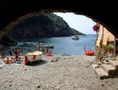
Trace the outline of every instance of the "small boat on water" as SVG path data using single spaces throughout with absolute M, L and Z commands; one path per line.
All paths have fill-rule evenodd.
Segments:
M 94 56 L 94 51 L 90 49 L 86 49 L 84 46 L 84 51 L 85 55 L 90 56 Z
M 21 42 L 23 43 L 18 43 L 17 47 L 18 46 L 19 47 L 34 47 L 34 44 L 30 42 Z
M 54 45 L 52 44 L 50 44 L 46 43 L 48 44 L 44 43 L 46 44 L 42 43 L 34 43 L 34 46 L 40 48 L 54 48 Z
M 18 43 L 18 45 L 16 46 L 21 47 L 33 47 L 46 48 L 54 48 L 54 45 L 53 44 L 49 44 L 39 43 L 28 42 L 24 42 L 22 43 Z
M 92 50 L 85 50 L 85 54 L 89 56 L 93 56 L 94 55 L 94 51 Z
M 78 35 L 75 35 L 71 38 L 74 40 L 79 40 L 79 39 Z
M 54 45 L 52 44 L 44 44 L 40 43 L 39 46 L 39 48 L 54 48 Z

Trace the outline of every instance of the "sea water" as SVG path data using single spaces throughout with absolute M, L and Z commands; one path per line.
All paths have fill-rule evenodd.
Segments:
M 88 34 L 90 35 L 79 35 L 79 40 L 74 40 L 73 41 L 72 36 L 66 37 L 58 37 L 38 38 L 26 39 L 18 40 L 18 43 L 23 44 L 21 43 L 28 42 L 38 43 L 49 44 L 53 44 L 54 46 L 55 47 L 49 50 L 52 50 L 53 53 L 59 55 L 65 54 L 68 55 L 74 55 L 83 54 L 84 52 L 84 47 L 87 49 L 91 49 L 95 51 L 95 47 L 96 35 Z M 30 46 L 25 46 L 21 48 L 21 54 L 24 54 L 30 51 L 33 51 L 37 49 L 35 48 L 37 47 L 33 46 L 28 47 Z M 16 48 L 17 46 L 13 47 L 11 48 Z

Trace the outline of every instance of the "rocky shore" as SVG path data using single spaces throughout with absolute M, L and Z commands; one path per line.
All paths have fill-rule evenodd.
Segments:
M 47 57 L 43 57 L 43 60 L 36 62 L 35 62 L 31 65 L 28 66 L 24 65 L 23 60 L 20 65 L 16 63 L 12 64 L 2 65 L 0 68 L 0 90 L 117 90 L 118 86 L 118 79 L 116 78 L 100 80 L 96 75 L 93 68 L 91 67 L 90 62 L 94 60 L 95 60 L 95 56 L 75 55 L 77 56 L 57 56 Z

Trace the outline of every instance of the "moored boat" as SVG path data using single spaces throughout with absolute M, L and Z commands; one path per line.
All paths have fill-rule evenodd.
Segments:
M 76 35 L 71 38 L 74 40 L 79 40 L 79 37 Z
M 86 49 L 85 45 L 84 47 L 84 51 L 85 55 L 92 56 L 94 56 L 94 51 L 90 49 Z
M 89 56 L 93 56 L 94 55 L 94 51 L 92 50 L 85 50 L 85 54 Z
M 54 48 L 54 45 L 52 44 L 44 44 L 40 43 L 39 46 L 39 48 Z
M 43 52 L 41 51 L 35 51 L 33 52 L 29 52 L 25 54 L 25 57 L 24 64 L 27 65 L 29 61 L 30 62 L 40 60 L 42 60 L 43 54 Z

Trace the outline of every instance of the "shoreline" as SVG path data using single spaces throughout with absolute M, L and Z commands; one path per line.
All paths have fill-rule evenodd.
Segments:
M 116 90 L 116 89 L 118 85 L 118 80 L 117 78 L 111 79 L 100 80 L 96 75 L 93 68 L 91 66 L 89 62 L 90 60 L 94 60 L 95 58 L 95 56 L 78 55 L 68 56 L 55 56 L 55 55 L 52 57 L 44 57 L 42 61 L 35 65 L 29 65 L 19 64 L 3 65 L 5 66 L 0 69 L 0 89 L 3 90 Z M 55 60 L 54 62 L 50 62 L 53 58 Z M 55 58 L 55 57 L 59 59 L 56 62 Z

